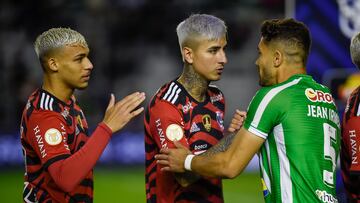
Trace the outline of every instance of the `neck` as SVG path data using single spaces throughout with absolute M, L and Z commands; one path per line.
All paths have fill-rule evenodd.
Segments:
M 206 93 L 208 88 L 209 82 L 201 76 L 196 72 L 194 70 L 193 66 L 189 64 L 186 64 L 182 73 L 178 80 L 178 82 L 182 84 L 189 94 L 195 99 L 200 102 L 204 101 L 206 97 Z
M 306 74 L 306 69 L 304 65 L 302 64 L 290 64 L 279 69 L 277 80 L 277 83 L 279 83 L 283 82 L 287 80 L 294 75 L 299 74 Z
M 67 102 L 70 98 L 72 95 L 74 91 L 74 89 L 69 88 L 59 81 L 57 81 L 52 78 L 50 80 L 50 76 L 49 76 L 45 74 L 43 80 L 43 84 L 42 89 L 43 89 L 55 96 L 57 98 L 64 102 Z

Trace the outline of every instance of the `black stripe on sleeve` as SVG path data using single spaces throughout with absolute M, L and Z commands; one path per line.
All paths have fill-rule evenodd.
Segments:
M 44 164 L 44 169 L 47 170 L 50 165 L 57 161 L 65 159 L 71 156 L 68 154 L 63 154 L 58 156 L 57 156 L 50 159 Z

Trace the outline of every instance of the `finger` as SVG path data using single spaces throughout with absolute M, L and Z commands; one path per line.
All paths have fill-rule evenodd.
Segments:
M 162 166 L 161 171 L 166 172 L 167 171 L 171 171 L 170 167 L 166 166 L 164 167 L 163 168 Z
M 237 109 L 236 108 L 236 113 L 242 117 L 246 117 L 247 113 L 246 111 L 241 111 Z
M 170 153 L 170 149 L 166 149 L 164 148 L 160 150 L 160 153 L 163 154 L 169 154 Z
M 159 164 L 163 165 L 164 166 L 169 166 L 169 161 L 165 160 L 157 160 L 156 163 Z
M 142 111 L 143 113 L 144 107 L 142 107 L 132 112 L 131 113 L 131 118 L 135 117 L 141 113 Z
M 119 104 L 119 108 L 120 107 L 127 111 L 127 112 L 131 112 L 133 110 L 141 103 L 145 100 L 145 93 L 141 92 L 143 93 L 139 93 L 139 94 L 132 97 L 128 100 L 126 102 Z
M 111 93 L 111 95 L 109 103 L 106 110 L 108 110 L 114 106 L 115 102 L 115 97 L 113 93 Z
M 155 159 L 158 160 L 168 160 L 168 155 L 162 154 L 157 154 L 156 156 L 155 154 Z
M 123 105 L 134 98 L 138 98 L 136 97 L 140 95 L 140 92 L 135 92 L 131 94 L 129 95 L 128 95 L 118 102 L 117 101 L 116 105 L 121 106 Z
M 231 127 L 230 128 L 229 126 L 228 131 L 232 133 L 235 132 L 235 128 Z
M 145 94 L 142 94 L 140 97 L 130 101 L 126 104 L 124 104 L 123 108 L 126 108 L 127 111 L 130 112 L 137 108 L 145 99 Z

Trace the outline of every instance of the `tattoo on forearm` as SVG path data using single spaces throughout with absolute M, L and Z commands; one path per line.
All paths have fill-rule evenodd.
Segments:
M 206 156 L 210 156 L 220 152 L 223 152 L 227 150 L 231 144 L 234 137 L 235 137 L 235 133 L 231 133 L 223 138 L 215 145 L 209 149 L 204 153 L 201 155 Z

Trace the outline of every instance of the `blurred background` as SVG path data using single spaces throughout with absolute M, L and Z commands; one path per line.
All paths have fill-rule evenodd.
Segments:
M 245 110 L 252 97 L 259 87 L 255 62 L 257 55 L 256 49 L 259 38 L 259 29 L 262 21 L 269 18 L 293 17 L 304 22 L 310 29 L 313 39 L 312 50 L 307 68 L 309 73 L 316 80 L 330 87 L 340 112 L 344 109 L 345 101 L 351 91 L 360 84 L 359 72 L 351 62 L 349 51 L 350 38 L 354 32 L 360 30 L 360 0 L 229 0 L 225 1 L 207 0 L 48 0 L 30 1 L 10 0 L 1 0 L 0 5 L 0 97 L 2 101 L 0 108 L 0 188 L 0 195 L 5 202 L 21 202 L 24 169 L 19 134 L 19 124 L 22 111 L 28 97 L 37 87 L 41 86 L 42 72 L 33 47 L 36 36 L 53 27 L 69 27 L 78 31 L 84 35 L 91 49 L 90 58 L 94 67 L 89 87 L 85 90 L 75 92 L 87 118 L 91 130 L 101 121 L 112 91 L 119 99 L 134 91 L 146 91 L 147 102 L 161 85 L 177 77 L 182 72 L 182 63 L 175 29 L 178 23 L 193 13 L 207 13 L 222 18 L 228 26 L 227 64 L 221 80 L 216 83 L 224 93 L 226 98 L 226 127 L 236 108 Z M 95 202 L 145 202 L 143 121 L 141 116 L 130 123 L 118 136 L 114 136 L 102 156 L 95 170 Z M 262 202 L 262 190 L 258 172 L 257 158 L 254 158 L 245 173 L 233 181 L 224 180 L 224 194 L 226 202 Z M 339 199 L 343 196 L 339 177 Z

